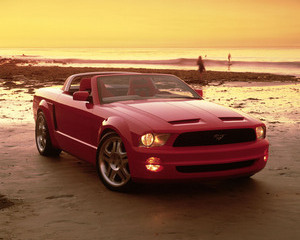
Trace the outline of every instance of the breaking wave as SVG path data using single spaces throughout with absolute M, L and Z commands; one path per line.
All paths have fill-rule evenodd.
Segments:
M 196 66 L 197 59 L 187 58 L 177 58 L 179 59 L 159 60 L 108 60 L 86 59 L 59 59 L 65 63 L 88 64 L 133 64 L 133 65 L 137 64 L 148 65 L 146 64 L 155 65 L 162 65 L 185 66 Z M 254 66 L 261 67 L 265 67 L 296 68 L 300 68 L 300 62 L 294 61 L 296 62 L 276 62 L 254 61 L 231 61 L 230 65 L 235 66 L 240 66 L 244 67 L 249 66 L 256 67 Z M 228 66 L 228 61 L 222 60 L 217 60 L 205 59 L 204 62 L 206 66 Z

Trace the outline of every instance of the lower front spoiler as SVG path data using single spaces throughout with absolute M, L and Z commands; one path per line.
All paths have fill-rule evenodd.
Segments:
M 210 148 L 202 149 L 196 152 L 186 151 L 178 152 L 150 153 L 145 155 L 145 152 L 141 153 L 135 155 L 136 159 L 145 159 L 150 156 L 154 156 L 161 159 L 162 170 L 158 172 L 152 172 L 146 169 L 145 165 L 145 161 L 134 161 L 134 168 L 132 174 L 132 180 L 136 182 L 179 182 L 192 180 L 194 181 L 199 180 L 220 179 L 244 177 L 250 176 L 258 172 L 264 168 L 267 162 L 269 145 L 267 139 L 250 144 L 241 144 L 233 146 L 225 146 L 217 148 Z
M 183 172 L 178 172 L 178 168 L 174 167 L 168 168 L 170 167 L 164 167 L 163 175 L 160 173 L 151 173 L 151 172 L 147 174 L 147 178 L 144 177 L 140 178 L 133 177 L 132 180 L 135 182 L 147 183 L 162 182 L 178 182 L 191 181 L 212 180 L 225 179 L 245 177 L 249 177 L 260 171 L 265 167 L 266 163 L 263 159 L 256 159 L 253 165 L 247 167 L 243 167 L 235 169 L 215 171 L 190 172 L 187 171 Z M 196 169 L 199 166 L 195 166 Z M 193 167 L 192 165 L 188 167 Z

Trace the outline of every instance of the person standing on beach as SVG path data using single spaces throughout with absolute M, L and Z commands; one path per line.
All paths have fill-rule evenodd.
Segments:
M 228 63 L 230 66 L 231 62 L 231 54 L 229 52 L 228 57 Z
M 200 84 L 204 83 L 203 82 L 202 78 L 202 74 L 205 70 L 206 71 L 202 58 L 202 56 L 199 56 L 197 62 L 197 64 L 199 68 L 198 67 L 199 72 L 199 76 Z

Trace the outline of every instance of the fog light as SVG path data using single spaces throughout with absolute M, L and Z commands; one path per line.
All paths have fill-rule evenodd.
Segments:
M 264 153 L 264 161 L 267 162 L 268 158 L 268 149 L 266 149 Z
M 163 168 L 160 164 L 160 159 L 155 157 L 151 157 L 146 160 L 146 165 L 145 165 L 147 169 L 148 170 L 152 172 L 158 172 L 162 170 Z

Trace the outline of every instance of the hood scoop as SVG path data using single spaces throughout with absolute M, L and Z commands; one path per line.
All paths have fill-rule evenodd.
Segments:
M 246 119 L 243 117 L 219 117 L 219 119 L 225 122 L 238 121 L 242 121 Z
M 187 119 L 185 120 L 181 120 L 169 121 L 168 123 L 172 124 L 173 125 L 189 124 L 195 123 L 199 123 L 200 121 L 200 119 Z

